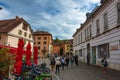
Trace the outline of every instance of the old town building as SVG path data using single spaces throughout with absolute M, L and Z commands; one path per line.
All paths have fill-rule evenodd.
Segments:
M 70 40 L 63 40 L 62 45 L 64 53 L 65 54 L 70 54 L 71 53 L 72 55 L 73 51 L 73 39 L 68 39 Z
M 73 37 L 74 53 L 78 54 L 80 60 L 86 62 L 86 55 L 90 53 L 91 59 L 91 64 L 100 65 L 101 65 L 101 59 L 104 57 L 106 57 L 109 65 L 109 68 L 116 69 L 116 70 L 120 70 L 120 0 L 101 0 L 101 5 L 96 7 L 91 13 L 87 13 L 86 15 L 87 17 L 86 21 L 82 24 L 81 24 L 80 28 L 76 30 L 76 31 L 73 35 Z
M 23 38 L 25 45 L 25 47 L 24 45 L 25 48 L 29 41 L 31 43 L 32 49 L 33 47 L 33 39 L 32 30 L 29 23 L 24 20 L 23 18 L 19 18 L 17 15 L 15 19 L 1 20 L 0 21 L 0 45 L 3 46 L 1 45 L 6 46 L 10 46 L 16 48 L 18 47 L 18 42 L 20 38 Z
M 48 33 L 50 32 L 43 31 L 37 30 L 39 31 L 35 31 L 33 34 L 34 38 L 34 46 L 35 44 L 38 48 L 40 58 L 41 57 L 45 56 L 46 55 L 51 54 L 52 50 L 52 34 Z

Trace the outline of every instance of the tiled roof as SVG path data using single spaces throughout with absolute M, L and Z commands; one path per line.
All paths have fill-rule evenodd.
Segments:
M 45 31 L 37 31 L 33 32 L 33 35 L 51 35 L 49 32 Z
M 18 26 L 21 22 L 25 21 L 23 22 L 26 22 L 24 19 L 17 17 L 15 19 L 1 20 L 0 21 L 0 33 L 7 33 L 14 29 L 16 26 L 17 28 L 17 24 Z M 28 24 L 28 23 L 27 22 L 27 24 Z

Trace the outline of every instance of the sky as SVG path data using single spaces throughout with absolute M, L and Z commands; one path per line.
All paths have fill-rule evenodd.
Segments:
M 86 14 L 87 12 L 91 12 L 97 5 L 100 5 L 100 0 L 0 0 L 0 7 L 2 7 L 2 10 L 0 10 L 0 20 L 16 18 L 14 17 L 18 16 L 24 19 L 30 24 L 33 31 L 39 30 L 42 31 L 46 31 L 52 34 L 54 40 L 57 36 L 57 38 L 62 40 L 65 39 L 70 39 L 74 38 L 72 36 L 80 26 L 80 24 L 85 22 L 86 18 Z

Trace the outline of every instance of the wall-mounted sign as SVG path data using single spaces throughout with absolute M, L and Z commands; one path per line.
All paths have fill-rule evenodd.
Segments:
M 118 50 L 118 45 L 111 45 L 110 48 L 111 51 Z

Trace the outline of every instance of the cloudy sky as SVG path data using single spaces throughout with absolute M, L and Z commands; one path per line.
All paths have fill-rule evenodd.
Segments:
M 90 12 L 96 7 L 94 6 L 100 5 L 100 0 L 0 0 L 0 7 L 4 8 L 1 10 L 0 11 L 0 20 L 6 19 L 15 18 L 15 16 L 19 16 L 21 19 L 21 17 L 25 19 L 31 26 L 34 31 L 39 29 L 40 30 L 46 31 L 50 32 L 53 36 L 53 38 L 59 37 L 57 38 L 62 39 L 71 39 L 73 34 L 74 34 L 77 28 L 79 28 L 81 23 L 85 23 L 84 22 L 86 19 L 85 13 Z

